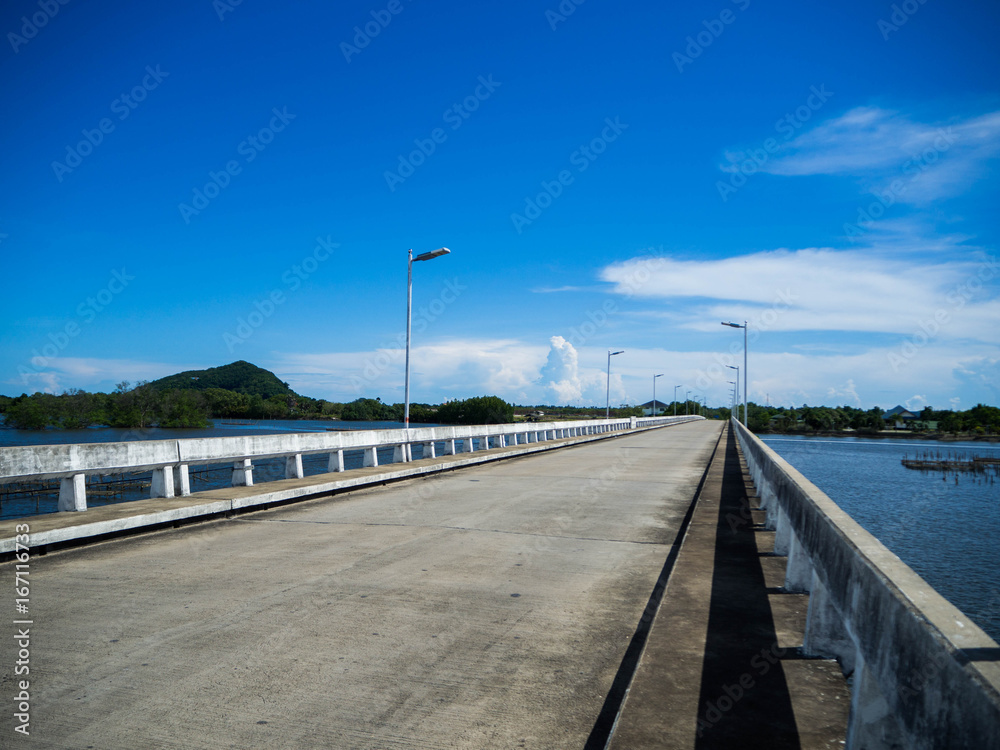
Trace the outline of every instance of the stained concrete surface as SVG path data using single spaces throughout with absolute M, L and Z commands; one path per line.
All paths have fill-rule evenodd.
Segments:
M 697 422 L 257 513 L 60 552 L 31 559 L 31 735 L 27 739 L 0 728 L 0 746 L 59 748 L 576 748 L 584 745 L 722 428 L 719 422 Z M 0 687 L 5 700 L 15 695 L 12 677 L 5 668 Z M 12 637 L 3 637 L 0 660 L 13 663 Z M 13 579 L 13 568 L 6 563 L 0 575 Z

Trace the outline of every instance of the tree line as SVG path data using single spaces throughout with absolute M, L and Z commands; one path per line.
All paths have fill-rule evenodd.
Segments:
M 859 434 L 873 434 L 888 429 L 895 429 L 896 419 L 886 423 L 886 411 L 879 407 L 866 410 L 849 406 L 829 407 L 824 406 L 812 407 L 804 404 L 800 407 L 787 408 L 783 407 L 763 406 L 750 402 L 748 406 L 748 426 L 752 432 L 836 432 L 850 429 Z M 966 411 L 936 410 L 929 406 L 922 409 L 914 420 L 904 422 L 902 429 L 913 432 L 979 435 L 1000 435 L 1000 408 L 979 404 Z
M 73 389 L 59 395 L 39 393 L 14 397 L 0 396 L 0 413 L 6 426 L 22 429 L 42 429 L 46 428 L 79 429 L 95 426 L 130 428 L 160 427 L 167 428 L 204 428 L 212 426 L 211 419 L 269 420 L 282 419 L 336 419 L 348 421 L 403 421 L 404 405 L 384 403 L 379 399 L 360 398 L 348 403 L 335 402 L 296 395 L 273 395 L 267 398 L 220 388 L 198 390 L 156 387 L 144 381 L 133 384 L 123 380 L 112 393 L 94 393 Z M 436 406 L 417 403 L 410 405 L 410 422 L 422 423 L 463 424 L 487 424 L 514 421 L 513 407 L 496 396 L 482 396 Z

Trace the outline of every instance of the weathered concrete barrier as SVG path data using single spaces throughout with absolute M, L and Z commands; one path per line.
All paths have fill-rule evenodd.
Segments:
M 775 529 L 775 553 L 788 556 L 785 589 L 810 592 L 804 648 L 808 654 L 837 658 L 852 682 L 852 704 L 847 740 L 847 750 L 903 748 L 925 750 L 1000 748 L 1000 646 L 841 509 L 835 503 L 738 422 L 732 422 L 767 518 L 768 527 Z
M 152 471 L 151 497 L 169 498 L 190 495 L 189 466 L 232 463 L 232 485 L 253 486 L 253 460 L 285 458 L 285 478 L 303 478 L 302 455 L 328 453 L 328 472 L 344 472 L 344 451 L 362 450 L 364 467 L 379 466 L 378 448 L 393 447 L 393 462 L 412 461 L 412 444 L 422 444 L 423 458 L 436 457 L 438 444 L 445 455 L 587 435 L 641 429 L 698 419 L 702 417 L 674 417 L 620 419 L 421 428 L 228 437 L 213 437 L 172 440 L 8 447 L 0 448 L 0 484 L 20 481 L 60 479 L 59 511 L 81 511 L 87 509 L 85 476 Z

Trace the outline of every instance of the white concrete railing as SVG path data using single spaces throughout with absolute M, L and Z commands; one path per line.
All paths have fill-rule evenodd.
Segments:
M 1000 646 L 824 494 L 736 420 L 731 421 L 767 517 L 767 527 L 775 530 L 775 553 L 788 556 L 785 590 L 810 592 L 804 647 L 806 654 L 838 658 L 846 675 L 852 675 L 852 700 L 847 739 L 847 750 L 902 748 L 923 750 L 1000 748 Z M 877 492 L 877 477 L 872 480 L 873 492 Z
M 499 447 L 616 431 L 640 429 L 695 420 L 703 417 L 660 417 L 560 422 L 417 428 L 229 437 L 211 437 L 171 440 L 8 447 L 0 448 L 0 484 L 20 481 L 61 479 L 58 510 L 86 510 L 85 476 L 152 471 L 151 498 L 190 495 L 189 466 L 233 462 L 232 485 L 253 485 L 253 460 L 285 457 L 285 478 L 303 477 L 302 456 L 308 454 L 329 454 L 328 472 L 343 472 L 345 450 L 363 450 L 363 466 L 378 466 L 378 448 L 394 447 L 394 462 L 412 461 L 412 444 L 422 444 L 424 457 L 436 457 L 436 444 L 443 443 L 442 455 L 476 451 Z

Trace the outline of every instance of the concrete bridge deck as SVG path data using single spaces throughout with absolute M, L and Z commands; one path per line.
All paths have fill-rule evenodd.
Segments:
M 712 454 L 722 425 L 700 422 L 605 441 L 218 521 L 32 558 L 31 736 L 18 746 L 82 748 L 328 747 L 333 748 L 555 748 L 584 746 Z M 11 694 L 11 675 L 5 669 L 3 694 Z M 4 664 L 13 663 L 12 649 L 3 645 Z

